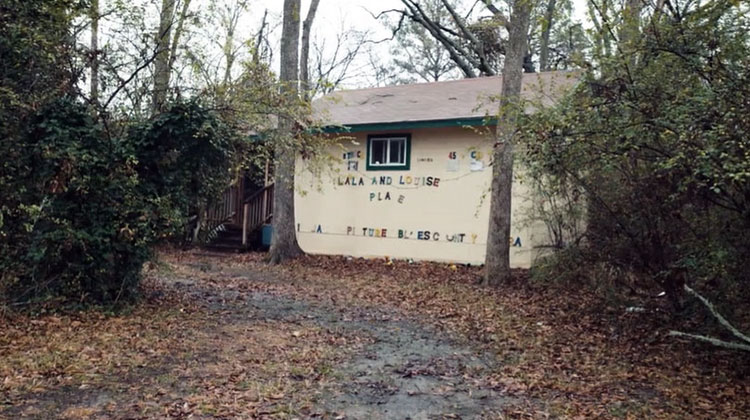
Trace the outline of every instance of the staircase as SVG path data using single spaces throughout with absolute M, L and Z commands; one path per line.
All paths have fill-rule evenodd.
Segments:
M 213 232 L 213 237 L 204 247 L 213 251 L 228 252 L 240 252 L 255 248 L 262 248 L 260 231 L 263 225 L 270 223 L 272 218 L 274 185 L 272 183 L 246 197 L 241 196 L 242 189 L 235 187 L 231 187 L 225 192 L 220 200 L 210 208 L 206 215 L 206 231 Z
M 212 251 L 234 253 L 241 252 L 247 249 L 242 240 L 242 231 L 241 227 L 234 225 L 225 225 L 222 230 L 218 230 L 216 237 L 206 244 L 204 248 Z

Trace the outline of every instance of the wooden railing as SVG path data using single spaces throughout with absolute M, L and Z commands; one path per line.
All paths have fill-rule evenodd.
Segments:
M 240 190 L 240 186 L 236 185 L 230 187 L 225 190 L 220 199 L 209 205 L 205 215 L 202 230 L 209 235 L 219 229 L 224 225 L 233 223 L 238 212 L 238 208 L 241 207 L 239 196 Z M 211 238 L 204 238 L 207 240 Z
M 255 230 L 272 219 L 274 188 L 274 184 L 271 183 L 244 199 L 243 210 L 243 222 L 242 220 L 243 231 L 242 235 L 243 245 L 248 245 L 248 235 Z

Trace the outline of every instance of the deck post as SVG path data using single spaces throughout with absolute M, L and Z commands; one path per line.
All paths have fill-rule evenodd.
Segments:
M 261 224 L 265 223 L 266 217 L 267 219 L 267 201 L 268 191 L 268 187 L 267 184 L 265 188 L 264 186 L 262 201 L 262 206 L 260 210 L 261 210 L 260 219 Z
M 248 227 L 248 220 L 249 204 L 245 203 L 243 206 L 242 232 L 242 245 L 247 247 L 248 231 L 247 233 Z
M 247 246 L 247 215 L 250 211 L 250 205 L 246 203 L 242 206 L 242 246 Z

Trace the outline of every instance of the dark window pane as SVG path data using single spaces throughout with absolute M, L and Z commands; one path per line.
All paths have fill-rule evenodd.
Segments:
M 387 163 L 386 161 L 387 145 L 387 140 L 371 140 L 371 156 L 370 158 L 371 164 L 383 164 Z
M 390 144 L 390 164 L 404 164 L 404 150 L 405 140 L 392 140 Z

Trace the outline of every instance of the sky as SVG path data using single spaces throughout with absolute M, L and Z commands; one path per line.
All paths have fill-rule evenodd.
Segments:
M 315 23 L 317 30 L 332 31 L 340 27 L 342 22 L 359 27 L 380 30 L 383 35 L 387 36 L 390 34 L 371 16 L 390 9 L 403 9 L 403 3 L 399 0 L 321 0 Z M 256 0 L 256 4 L 282 15 L 283 0 Z M 582 20 L 585 12 L 586 0 L 573 0 L 576 17 Z M 303 17 L 308 11 L 310 0 L 302 0 Z
M 319 32 L 334 33 L 341 27 L 342 23 L 348 26 L 355 26 L 363 29 L 367 28 L 375 30 L 380 30 L 383 35 L 387 36 L 388 32 L 371 16 L 385 10 L 402 8 L 401 0 L 321 0 L 314 25 L 314 30 Z M 283 0 L 255 0 L 256 4 L 275 12 L 280 16 L 283 8 Z M 303 20 L 309 8 L 310 0 L 302 0 Z
M 371 40 L 381 40 L 390 38 L 392 34 L 377 20 L 373 16 L 385 11 L 393 9 L 403 9 L 403 3 L 399 0 L 321 0 L 313 26 L 313 38 L 332 40 L 337 34 L 349 28 L 371 31 Z M 276 16 L 280 21 L 282 14 L 284 0 L 253 0 L 251 10 L 261 10 L 268 9 L 271 14 Z M 579 20 L 583 21 L 585 16 L 586 0 L 572 0 L 574 7 L 574 16 Z M 359 78 L 344 83 L 345 87 L 362 87 L 372 82 Z M 383 43 L 374 47 L 378 54 L 384 58 L 388 53 L 389 44 Z M 309 8 L 310 0 L 302 0 L 302 20 L 305 17 Z M 280 36 L 280 27 L 276 34 Z

